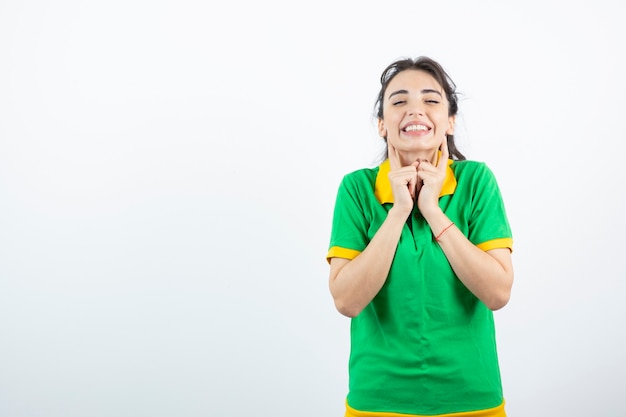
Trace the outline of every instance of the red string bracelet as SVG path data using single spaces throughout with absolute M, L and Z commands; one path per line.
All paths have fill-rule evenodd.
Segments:
M 448 229 L 454 225 L 453 221 L 452 223 L 443 229 L 435 238 L 436 241 L 439 241 L 439 239 Z

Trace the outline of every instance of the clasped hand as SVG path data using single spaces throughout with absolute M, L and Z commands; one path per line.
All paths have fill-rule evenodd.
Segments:
M 435 166 L 429 160 L 417 160 L 406 166 L 402 164 L 399 152 L 392 144 L 388 142 L 388 152 L 390 163 L 389 179 L 394 197 L 394 208 L 406 212 L 407 218 L 416 203 L 423 216 L 430 211 L 438 209 L 439 196 L 445 179 L 449 153 L 446 138 L 440 146 L 441 156 Z

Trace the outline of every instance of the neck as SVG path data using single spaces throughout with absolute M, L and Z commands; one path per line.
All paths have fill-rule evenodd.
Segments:
M 427 161 L 434 165 L 438 164 L 437 163 L 438 157 L 438 150 L 432 151 L 425 151 L 406 153 L 400 153 L 400 159 L 403 166 L 407 166 L 411 164 L 416 161 Z

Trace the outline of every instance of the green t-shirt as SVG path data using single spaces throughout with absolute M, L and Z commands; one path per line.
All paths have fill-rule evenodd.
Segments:
M 403 229 L 388 278 L 380 291 L 362 312 L 351 321 L 351 350 L 349 364 L 349 383 L 348 404 L 357 410 L 431 415 L 487 409 L 502 405 L 503 399 L 496 347 L 493 313 L 466 288 L 454 273 L 445 255 L 435 239 L 429 226 L 416 207 Z M 449 160 L 446 178 L 438 205 L 471 242 L 484 250 L 507 247 L 512 249 L 512 237 L 498 185 L 493 174 L 483 162 Z M 359 170 L 344 176 L 337 194 L 328 258 L 337 257 L 352 259 L 362 252 L 384 221 L 394 201 L 388 177 L 389 160 L 377 167 Z

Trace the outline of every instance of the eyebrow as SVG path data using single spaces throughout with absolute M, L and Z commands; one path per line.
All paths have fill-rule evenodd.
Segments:
M 435 93 L 442 97 L 443 97 L 441 93 L 441 92 L 438 91 L 433 89 L 424 89 L 420 91 L 422 94 Z M 406 90 L 398 90 L 389 94 L 388 99 L 389 99 L 395 95 L 404 94 L 408 94 L 408 91 Z

